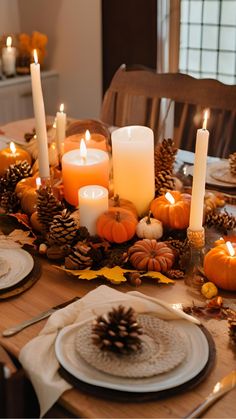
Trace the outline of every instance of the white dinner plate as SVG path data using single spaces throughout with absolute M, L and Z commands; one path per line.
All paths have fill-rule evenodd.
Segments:
M 10 248 L 6 249 L 0 248 L 0 256 L 1 260 L 5 260 L 9 267 L 9 269 L 6 274 L 0 276 L 0 290 L 11 287 L 11 286 L 15 285 L 28 275 L 32 270 L 34 265 L 34 261 L 32 257 L 29 253 L 24 250 L 20 248 Z
M 235 184 L 221 181 L 212 177 L 211 173 L 213 173 L 218 169 L 224 168 L 226 164 L 227 160 L 222 160 L 219 162 L 209 163 L 207 164 L 206 177 L 206 183 L 213 186 L 220 186 L 226 188 L 236 188 L 236 186 Z M 190 166 L 192 167 L 188 167 L 187 171 L 187 175 L 193 175 L 193 167 L 195 166 Z
M 75 377 L 80 380 L 86 383 L 97 386 L 121 391 L 142 393 L 147 392 L 160 391 L 176 387 L 188 381 L 196 376 L 203 369 L 207 362 L 209 357 L 209 347 L 207 339 L 199 327 L 189 321 L 183 320 L 173 320 L 172 322 L 178 330 L 179 333 L 185 336 L 186 342 L 187 355 L 185 359 L 179 366 L 168 372 L 148 378 L 135 379 L 118 377 L 107 374 L 100 371 L 91 366 L 79 356 L 75 349 L 75 337 L 79 327 L 86 322 L 74 324 L 66 327 L 61 330 L 56 340 L 55 347 L 56 356 L 62 367 Z

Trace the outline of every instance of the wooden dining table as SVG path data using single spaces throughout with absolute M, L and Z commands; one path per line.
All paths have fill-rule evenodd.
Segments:
M 182 418 L 206 398 L 218 381 L 236 367 L 236 346 L 230 342 L 227 320 L 219 320 L 215 318 L 206 319 L 201 318 L 202 323 L 210 333 L 214 341 L 216 350 L 216 361 L 205 379 L 194 388 L 188 389 L 181 393 L 169 396 L 167 391 L 166 398 L 142 402 L 138 401 L 122 402 L 106 398 L 106 391 L 95 396 L 76 388 L 64 392 L 58 401 L 56 407 L 63 408 L 66 413 L 64 417 L 103 418 Z M 18 295 L 4 299 L 0 299 L 0 343 L 12 357 L 18 358 L 21 350 L 27 342 L 36 337 L 45 325 L 45 319 L 25 329 L 11 337 L 3 337 L 1 333 L 5 329 L 24 321 L 54 306 L 64 302 L 76 296 L 82 297 L 103 283 L 101 280 L 86 281 L 70 276 L 62 270 L 58 270 L 53 263 L 44 256 L 37 254 L 36 258 L 41 267 L 41 273 L 39 278 L 30 288 Z M 188 306 L 204 304 L 205 299 L 198 290 L 186 286 L 184 280 L 176 280 L 173 285 L 161 285 L 156 283 L 154 279 L 144 280 L 137 290 L 149 296 L 155 297 L 172 304 L 181 304 Z M 236 387 L 209 408 L 203 417 L 212 418 L 236 418 Z M 219 291 L 225 304 L 236 304 L 236 292 Z M 119 285 L 108 285 L 120 291 L 125 292 L 134 290 L 133 286 L 127 282 Z M 16 129 L 19 133 L 19 125 Z
M 86 393 L 76 388 L 65 392 L 58 401 L 58 405 L 63 407 L 70 414 L 76 417 L 95 418 L 158 418 L 169 418 L 184 417 L 210 393 L 217 381 L 230 372 L 235 366 L 236 355 L 235 346 L 231 345 L 229 339 L 227 321 L 213 319 L 205 320 L 201 319 L 213 338 L 216 346 L 216 359 L 215 364 L 204 381 L 191 390 L 186 389 L 184 393 L 165 398 L 161 400 L 154 400 L 146 402 L 132 402 L 128 403 L 108 400 L 104 393 L 103 398 Z M 102 282 L 98 280 L 92 281 L 81 280 L 70 276 L 64 272 L 57 269 L 45 257 L 39 257 L 42 271 L 39 279 L 31 288 L 19 295 L 9 299 L 0 301 L 0 332 L 9 327 L 30 318 L 51 307 L 61 303 L 76 296 L 82 297 L 90 291 L 99 286 Z M 158 285 L 153 280 L 144 281 L 137 291 L 158 298 L 170 303 L 179 303 L 190 306 L 194 300 L 194 304 L 203 304 L 204 300 L 198 292 L 186 286 L 183 280 L 176 281 L 174 285 Z M 23 346 L 37 335 L 46 323 L 46 319 L 25 329 L 12 337 L 0 337 L 0 343 L 9 353 L 17 358 Z M 236 417 L 236 405 L 235 400 L 236 388 L 227 394 L 206 412 L 204 417 L 219 418 L 231 418 Z M 120 285 L 109 285 L 123 292 L 135 289 L 127 283 Z M 221 292 L 225 302 L 236 300 L 236 293 Z

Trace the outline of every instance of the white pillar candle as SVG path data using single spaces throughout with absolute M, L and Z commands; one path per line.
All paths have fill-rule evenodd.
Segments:
M 193 231 L 199 231 L 202 229 L 203 215 L 204 202 L 206 173 L 207 155 L 209 135 L 209 132 L 206 128 L 207 119 L 208 117 L 207 112 L 205 112 L 203 125 L 203 129 L 198 129 L 197 132 L 195 151 L 194 168 L 193 173 L 192 196 L 191 201 L 190 218 L 189 229 Z
M 64 104 L 61 104 L 60 106 L 60 110 L 56 115 L 56 139 L 57 151 L 59 156 L 62 156 L 63 147 L 64 139 L 65 141 L 66 123 L 66 114 L 64 111 Z
M 6 42 L 6 48 L 5 46 L 2 50 L 2 57 L 3 67 L 3 71 L 6 76 L 13 76 L 15 75 L 16 63 L 16 48 L 14 47 L 12 47 L 12 40 L 11 36 L 8 36 Z
M 41 83 L 40 70 L 40 65 L 38 62 L 37 53 L 34 49 L 34 58 L 35 62 L 30 65 L 32 87 L 33 101 L 35 119 L 36 131 L 36 135 L 38 147 L 39 174 L 41 178 L 49 178 L 50 175 L 49 168 L 48 145 L 46 123 L 45 112 Z
M 75 206 L 78 206 L 78 191 L 82 186 L 98 184 L 108 189 L 109 183 L 109 160 L 108 153 L 97 149 L 87 149 L 83 139 L 80 149 L 72 150 L 64 154 L 62 158 L 62 176 L 64 188 L 64 194 L 66 201 Z
M 85 226 L 88 230 L 91 235 L 95 235 L 97 231 L 96 230 L 96 223 L 99 216 L 108 210 L 108 189 L 101 186 L 95 185 L 89 185 L 79 189 L 79 206 L 80 222 L 80 226 Z
M 114 193 L 119 195 L 122 198 L 128 199 L 134 203 L 140 216 L 146 213 L 155 194 L 154 157 L 154 139 L 153 132 L 150 128 L 142 126 L 130 126 L 117 129 L 112 134 L 112 148 L 113 166 L 114 188 Z

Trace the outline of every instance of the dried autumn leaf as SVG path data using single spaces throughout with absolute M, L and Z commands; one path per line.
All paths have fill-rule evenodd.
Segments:
M 27 244 L 33 247 L 34 237 L 29 237 L 30 235 L 30 231 L 26 231 L 15 229 L 17 230 L 13 230 L 8 236 L 5 236 L 5 240 L 9 242 L 12 241 L 16 243 L 20 244 L 20 246 L 25 246 L 23 245 Z M 2 240 L 2 235 L 1 238 Z
M 56 268 L 60 269 L 68 273 L 81 279 L 91 280 L 102 276 L 109 281 L 114 284 L 119 284 L 122 282 L 126 282 L 127 280 L 124 275 L 125 273 L 132 272 L 136 272 L 136 270 L 123 269 L 118 266 L 112 268 L 104 267 L 98 270 L 71 270 L 56 266 Z M 158 283 L 169 284 L 174 283 L 174 281 L 166 277 L 162 274 L 158 272 L 146 272 L 142 274 L 140 272 L 140 276 L 145 277 L 150 277 L 158 279 Z

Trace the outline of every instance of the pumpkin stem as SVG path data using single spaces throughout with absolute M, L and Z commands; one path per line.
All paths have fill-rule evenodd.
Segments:
M 147 224 L 151 224 L 151 219 L 150 221 L 151 215 L 151 211 L 149 211 L 146 222 Z
M 118 222 L 122 221 L 121 220 L 120 213 L 118 210 L 115 214 L 115 220 Z
M 120 198 L 118 194 L 117 193 L 114 197 L 114 206 L 116 207 L 120 207 Z

